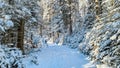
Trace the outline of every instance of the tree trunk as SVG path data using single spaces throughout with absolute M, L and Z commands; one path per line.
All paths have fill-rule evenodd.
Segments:
M 69 30 L 71 36 L 72 33 L 72 23 L 70 19 L 70 23 L 69 26 L 70 24 Z
M 57 38 L 59 38 L 59 32 L 57 32 Z
M 72 33 L 72 18 L 71 18 L 72 16 L 71 13 L 72 15 L 71 10 L 72 12 L 71 5 L 71 1 L 73 0 L 69 0 L 69 31 L 71 35 Z
M 40 34 L 42 38 L 42 25 L 40 25 Z
M 18 36 L 17 43 L 17 47 L 21 49 L 19 50 L 22 50 L 23 55 L 25 53 L 24 50 L 24 20 L 21 19 L 20 24 L 18 27 Z

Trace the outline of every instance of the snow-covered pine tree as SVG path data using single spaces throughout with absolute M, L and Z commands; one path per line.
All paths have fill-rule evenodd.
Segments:
M 87 9 L 84 7 L 86 6 L 87 8 L 87 4 L 85 3 L 83 2 L 85 1 L 80 1 L 72 0 L 71 7 L 72 10 L 68 10 L 71 12 L 72 28 L 72 34 L 71 35 L 67 34 L 64 38 L 64 44 L 70 46 L 72 48 L 77 48 L 79 44 L 82 40 L 83 39 L 84 29 L 83 28 L 85 27 L 83 18 L 86 17 L 82 15 L 83 13 L 82 14 L 83 10 Z
M 29 29 L 32 27 L 36 28 L 34 29 L 39 31 L 38 28 L 39 30 L 40 26 L 35 26 L 41 23 L 42 17 L 40 17 L 40 6 L 38 5 L 39 1 L 37 0 L 29 0 L 31 1 L 27 0 L 0 0 L 0 7 L 1 11 L 0 9 L 1 14 L 0 17 L 1 22 L 0 26 L 2 27 L 0 27 L 3 32 L 1 33 L 6 32 L 4 33 L 8 34 L 6 31 L 9 29 L 18 29 L 17 32 L 18 30 L 17 37 L 18 35 L 17 40 L 17 47 L 20 48 L 24 53 L 24 32 L 25 34 L 29 32 L 28 27 Z M 33 35 L 36 35 L 37 34 L 38 36 L 39 32 L 35 34 Z M 24 31 L 27 29 L 28 31 Z M 29 27 L 27 26 L 30 26 L 30 28 Z M 13 27 L 15 28 L 10 28 Z M 33 43 L 33 40 L 32 41 Z
M 84 40 L 80 45 L 81 45 L 80 48 L 82 52 L 88 55 L 91 59 L 92 60 L 93 60 L 96 65 L 97 63 L 97 68 L 101 68 L 103 66 L 114 68 L 119 68 L 120 66 L 120 61 L 118 60 L 120 60 L 119 56 L 120 58 L 119 51 L 120 51 L 119 47 L 120 43 L 119 44 L 120 36 L 120 21 L 119 23 L 120 19 L 119 20 L 120 16 L 120 11 L 119 13 L 120 7 L 119 9 L 120 3 L 119 5 L 120 1 L 118 0 L 98 0 L 94 1 L 94 0 L 91 3 L 91 5 L 95 5 L 93 6 L 96 7 L 91 9 L 96 11 L 94 11 L 95 17 L 94 24 L 92 25 L 92 29 L 86 32 L 86 33 Z

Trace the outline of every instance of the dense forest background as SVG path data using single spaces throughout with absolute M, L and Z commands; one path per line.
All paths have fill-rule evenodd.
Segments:
M 120 16 L 120 0 L 0 0 L 0 62 L 0 68 L 12 68 L 16 67 L 20 68 L 23 67 L 20 59 L 24 57 L 32 52 L 36 51 L 36 49 L 42 49 L 42 48 L 54 43 L 60 45 L 68 46 L 71 48 L 75 49 L 77 48 L 83 54 L 88 56 L 91 63 L 97 65 L 96 67 L 99 68 L 103 68 L 99 66 L 106 65 L 107 67 L 116 68 L 120 68 Z M 10 61 L 6 62 L 6 61 L 11 59 L 11 57 L 13 61 Z

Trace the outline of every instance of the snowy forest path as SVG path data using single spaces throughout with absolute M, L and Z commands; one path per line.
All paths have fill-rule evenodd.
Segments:
M 28 60 L 33 60 L 29 58 L 31 57 L 25 59 L 27 60 L 25 61 L 26 65 L 25 64 L 26 68 L 84 68 L 84 65 L 89 62 L 85 59 L 86 57 L 84 55 L 80 54 L 80 52 L 76 49 L 71 49 L 66 46 L 62 46 L 54 45 L 53 46 L 49 46 L 45 48 L 44 47 L 41 51 L 34 53 L 30 54 L 33 56 L 36 56 L 37 57 L 37 61 L 38 65 L 35 64 L 31 62 L 28 62 Z

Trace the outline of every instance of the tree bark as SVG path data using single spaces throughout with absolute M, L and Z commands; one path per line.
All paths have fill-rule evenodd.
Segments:
M 22 50 L 22 53 L 25 54 L 24 49 L 24 21 L 25 20 L 21 19 L 20 24 L 18 27 L 18 36 L 17 43 L 17 47 L 21 49 L 19 50 Z
M 40 25 L 40 34 L 42 38 L 42 25 Z
M 71 15 L 72 17 L 71 13 L 72 15 L 71 10 L 72 12 L 71 5 L 71 1 L 73 0 L 68 0 L 69 2 L 69 31 L 71 36 L 72 32 L 72 22 Z
M 69 30 L 71 36 L 72 33 L 72 22 L 70 22 L 70 23 L 69 26 L 70 24 Z M 70 19 L 70 21 L 71 21 L 71 20 Z

